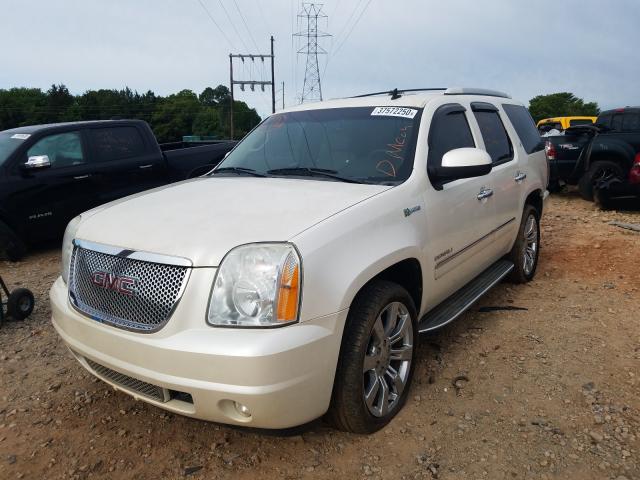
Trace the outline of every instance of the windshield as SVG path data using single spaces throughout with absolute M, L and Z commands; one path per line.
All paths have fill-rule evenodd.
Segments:
M 0 132 L 0 166 L 5 162 L 22 143 L 25 140 L 30 136 L 29 134 L 13 133 L 4 132 Z
M 347 181 L 384 184 L 397 184 L 407 179 L 411 174 L 417 129 L 421 110 L 401 107 L 359 107 L 300 111 L 273 115 L 261 124 L 240 143 L 219 166 L 216 170 L 239 171 L 243 169 L 267 176 L 304 176 L 321 173 L 334 175 L 317 175 L 313 179 L 322 180 L 341 179 Z

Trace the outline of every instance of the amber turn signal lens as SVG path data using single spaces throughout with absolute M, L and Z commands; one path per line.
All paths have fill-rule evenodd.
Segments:
M 277 305 L 277 320 L 280 322 L 288 322 L 296 320 L 298 314 L 300 283 L 299 273 L 300 267 L 296 255 L 290 252 L 284 263 L 280 280 Z

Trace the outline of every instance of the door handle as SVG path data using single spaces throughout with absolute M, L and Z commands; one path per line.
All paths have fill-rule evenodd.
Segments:
M 484 188 L 484 186 L 478 194 L 476 198 L 480 201 L 490 197 L 493 195 L 493 190 L 489 188 Z
M 141 169 L 147 169 L 153 167 L 152 163 L 147 165 L 142 165 L 137 168 Z
M 74 180 L 80 180 L 85 179 L 90 177 L 89 173 L 84 175 L 74 176 Z
M 518 183 L 519 183 L 526 179 L 527 175 L 525 173 L 521 172 L 517 172 L 514 177 L 514 181 Z

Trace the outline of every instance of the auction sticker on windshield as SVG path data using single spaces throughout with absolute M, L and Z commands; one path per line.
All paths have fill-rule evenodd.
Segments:
M 413 119 L 419 110 L 409 108 L 399 107 L 377 107 L 372 111 L 371 116 L 390 116 L 406 118 Z

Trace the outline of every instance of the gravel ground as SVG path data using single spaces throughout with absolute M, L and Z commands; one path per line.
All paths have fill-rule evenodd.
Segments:
M 632 479 L 640 477 L 640 234 L 607 224 L 612 220 L 640 224 L 640 213 L 614 211 L 602 212 L 571 194 L 553 196 L 543 221 L 543 248 L 537 278 L 528 285 L 501 284 L 457 322 L 434 335 L 423 337 L 412 392 L 405 408 L 388 427 L 371 436 L 358 436 L 339 432 L 318 421 L 296 432 L 280 433 L 248 431 L 180 417 L 136 401 L 94 379 L 73 360 L 49 323 L 48 289 L 59 271 L 59 250 L 45 250 L 31 254 L 25 261 L 14 264 L 0 262 L 0 270 L 10 286 L 25 285 L 35 291 L 37 304 L 34 314 L 24 322 L 8 322 L 0 330 L 0 479 L 25 478 L 215 478 L 244 479 L 297 478 L 582 479 Z

